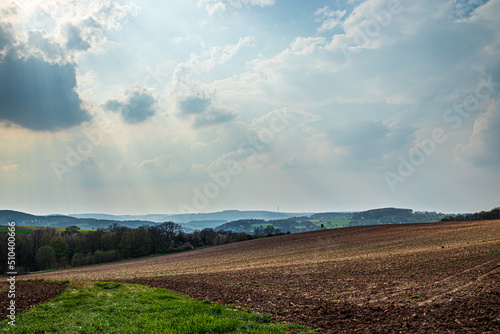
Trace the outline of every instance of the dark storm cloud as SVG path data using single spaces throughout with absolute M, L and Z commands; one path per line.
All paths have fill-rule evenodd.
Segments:
M 112 100 L 108 100 L 104 105 L 105 109 L 115 112 L 120 112 L 124 121 L 131 124 L 136 124 L 144 121 L 155 114 L 155 110 L 154 108 L 156 101 L 154 97 L 145 89 L 137 85 L 127 92 L 127 93 L 124 101 Z
M 80 107 L 81 101 L 75 90 L 76 86 L 75 68 L 73 64 L 50 64 L 40 58 L 30 57 L 26 59 L 19 59 L 10 52 L 0 61 L 0 121 L 17 124 L 22 127 L 39 131 L 52 131 L 71 127 L 91 119 L 89 113 Z

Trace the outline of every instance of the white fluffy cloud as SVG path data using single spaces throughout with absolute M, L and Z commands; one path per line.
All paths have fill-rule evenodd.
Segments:
M 120 29 L 122 24 L 129 16 L 137 14 L 137 7 L 131 4 L 121 5 L 111 1 L 101 0 L 91 0 L 75 2 L 43 1 L 20 1 L 2 2 L 1 9 L 6 15 L 1 19 L 12 24 L 15 30 L 14 36 L 18 43 L 26 44 L 27 49 L 40 46 L 42 52 L 48 52 L 47 48 L 52 49 L 57 44 L 68 60 L 82 52 L 87 51 L 91 48 L 103 47 L 109 42 L 104 34 L 108 31 L 116 31 Z
M 341 23 L 343 18 L 346 14 L 346 10 L 333 10 L 326 6 L 325 7 L 318 9 L 315 13 L 318 22 L 321 22 L 321 26 L 318 28 L 318 32 L 323 32 L 334 29 L 336 27 Z
M 0 20 L 0 49 L 5 49 L 4 54 L 0 54 L 0 93 L 2 97 L 0 105 L 0 120 L 8 125 L 12 123 L 33 130 L 56 130 L 70 128 L 91 118 L 78 91 L 78 62 L 76 57 L 82 53 L 106 44 L 105 31 L 118 30 L 122 21 L 136 8 L 130 5 L 119 5 L 113 2 L 98 0 L 81 2 L 66 2 L 46 1 L 42 2 L 22 1 L 1 2 L 0 9 L 3 15 Z
M 210 85 L 198 79 L 198 76 L 211 71 L 217 66 L 225 64 L 238 54 L 242 48 L 253 46 L 253 37 L 245 37 L 239 39 L 237 44 L 230 44 L 223 47 L 212 47 L 200 56 L 196 54 L 191 54 L 190 59 L 177 65 L 173 74 L 172 80 L 167 89 L 167 94 L 177 101 L 176 106 L 180 116 L 191 120 L 194 127 L 201 127 L 223 123 L 226 123 L 236 118 L 237 114 L 233 109 L 218 102 L 215 92 Z
M 498 165 L 498 97 L 487 98 L 466 118 L 453 108 L 477 90 L 479 72 L 491 76 L 493 81 L 500 81 L 500 32 L 497 27 L 500 1 L 360 0 L 337 2 L 214 0 L 141 2 L 141 9 L 129 4 L 99 0 L 79 2 L 1 2 L 0 9 L 1 96 L 17 97 L 17 108 L 0 110 L 2 122 L 20 126 L 3 127 L 0 140 L 0 183 L 7 184 L 12 173 L 27 175 L 18 198 L 30 193 L 31 183 L 47 189 L 47 182 L 35 179 L 36 171 L 22 155 L 33 155 L 40 170 L 50 170 L 51 161 L 64 159 L 68 145 L 75 150 L 85 138 L 86 128 L 97 125 L 99 117 L 122 118 L 124 122 L 115 122 L 115 131 L 105 134 L 88 159 L 65 178 L 75 203 L 109 187 L 127 211 L 141 201 L 156 211 L 176 211 L 180 200 L 189 203 L 194 189 L 212 181 L 210 173 L 224 171 L 229 161 L 241 162 L 243 170 L 205 210 L 247 207 L 273 209 L 277 200 L 299 206 L 293 209 L 347 210 L 380 205 L 403 205 L 417 209 L 486 209 L 499 194 L 500 177 L 491 170 Z M 443 128 L 448 140 L 435 146 L 435 152 L 391 193 L 383 171 L 397 171 L 400 158 L 407 159 L 436 128 Z M 40 70 L 40 76 L 62 83 L 56 88 L 22 82 L 20 75 L 9 84 L 3 77 L 25 72 L 28 78 L 38 77 L 26 72 L 29 64 Z M 41 113 L 35 113 L 35 100 L 44 102 L 42 88 L 47 88 L 46 101 L 57 100 L 61 106 L 46 109 L 57 115 L 66 115 L 49 124 Z M 474 190 L 483 196 L 467 196 L 463 179 L 474 174 Z M 295 116 L 283 129 L 279 122 L 281 113 Z M 29 141 L 27 150 L 13 139 Z M 437 184 L 448 193 L 437 196 Z M 12 102 L 2 97 L 0 105 Z M 450 164 L 456 158 L 464 163 Z M 63 80 L 54 73 L 65 74 Z

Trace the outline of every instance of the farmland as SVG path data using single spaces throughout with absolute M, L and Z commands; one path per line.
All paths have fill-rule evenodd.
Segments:
M 351 218 L 347 217 L 337 217 L 339 218 L 326 219 L 312 220 L 311 222 L 315 223 L 315 225 L 320 227 L 322 224 L 325 228 L 329 229 L 333 228 L 346 227 L 348 226 L 350 221 L 351 221 Z
M 16 226 L 16 235 L 19 236 L 28 235 L 36 229 L 40 229 L 45 227 L 31 226 Z M 0 226 L 0 233 L 8 233 L 8 230 L 9 231 L 7 226 Z M 79 233 L 85 234 L 93 230 L 89 229 L 78 229 Z M 66 228 L 53 228 L 56 230 L 60 232 L 64 232 Z
M 16 234 L 19 235 L 26 235 L 30 234 L 33 230 L 34 229 L 29 227 L 23 226 L 17 226 L 16 229 Z M 9 233 L 8 226 L 0 226 L 0 233 Z
M 270 317 L 236 310 L 234 306 L 225 306 L 207 301 L 199 301 L 159 288 L 153 288 L 142 285 L 107 282 L 72 282 L 48 283 L 36 282 L 19 282 L 23 294 L 18 299 L 25 302 L 28 294 L 41 295 L 49 290 L 55 298 L 47 303 L 36 306 L 16 319 L 16 327 L 4 323 L 0 325 L 0 333 L 93 333 L 97 334 L 106 333 L 180 333 L 238 333 L 282 334 L 293 332 L 310 333 L 310 329 L 300 326 L 279 323 Z
M 493 221 L 366 226 L 310 232 L 249 241 L 176 254 L 53 272 L 37 273 L 23 277 L 27 279 L 113 281 L 144 284 L 153 287 L 166 288 L 201 300 L 205 299 L 274 316 L 285 321 L 311 325 L 322 333 L 359 331 L 450 332 L 464 333 L 498 332 L 500 328 L 500 229 L 499 220 Z

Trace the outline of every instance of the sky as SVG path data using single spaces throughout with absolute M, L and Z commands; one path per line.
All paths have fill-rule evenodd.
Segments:
M 0 2 L 0 208 L 39 214 L 107 213 L 126 214 L 207 212 L 233 209 L 296 212 L 357 211 L 383 207 L 398 207 L 452 213 L 488 210 L 500 206 L 500 0 L 357 0 L 301 1 L 297 0 L 45 1 L 5 1 Z

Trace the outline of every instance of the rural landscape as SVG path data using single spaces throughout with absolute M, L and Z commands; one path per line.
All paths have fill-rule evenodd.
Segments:
M 120 332 L 110 324 L 126 318 L 137 317 L 127 332 L 140 333 L 148 326 L 149 302 L 120 310 L 125 300 L 114 301 L 114 294 L 131 295 L 135 298 L 158 294 L 163 289 L 200 301 L 199 315 L 208 316 L 201 328 L 185 330 L 157 323 L 147 331 L 181 333 L 231 333 L 235 332 L 318 333 L 386 332 L 391 333 L 492 333 L 500 331 L 500 221 L 497 216 L 500 208 L 486 212 L 445 218 L 442 222 L 369 225 L 317 230 L 308 232 L 276 235 L 158 256 L 53 271 L 35 272 L 17 277 L 16 298 L 19 307 L 14 330 L 5 319 L 0 328 L 4 332 L 20 333 L 31 332 L 55 332 L 76 333 L 82 328 L 87 332 Z M 2 317 L 7 318 L 7 284 L 4 280 L 1 293 Z M 154 307 L 168 310 L 168 305 L 181 296 L 160 297 L 161 304 Z M 67 319 L 52 319 L 63 310 L 70 313 Z M 93 297 L 99 300 L 89 313 L 85 311 Z M 85 319 L 74 319 L 74 312 L 85 312 Z M 169 313 L 156 310 L 156 318 Z M 193 320 L 185 319 L 181 326 L 187 326 Z M 471 220 L 478 217 L 498 218 L 485 220 Z M 235 321 L 234 312 L 243 312 Z M 223 326 L 219 321 L 233 319 Z M 104 306 L 118 303 L 115 308 Z
M 157 334 L 373 334 L 500 334 L 500 0 L 0 0 L 0 334 Z

